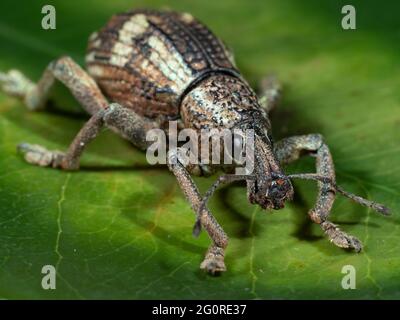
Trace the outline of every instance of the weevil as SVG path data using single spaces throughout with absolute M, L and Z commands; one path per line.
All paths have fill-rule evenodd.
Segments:
M 295 178 L 317 180 L 318 192 L 315 206 L 308 212 L 311 220 L 320 226 L 332 243 L 340 247 L 360 251 L 362 246 L 358 239 L 342 231 L 328 219 L 335 197 L 338 192 L 385 215 L 389 215 L 389 209 L 382 205 L 349 193 L 336 185 L 334 165 L 330 151 L 320 134 L 312 134 L 293 136 L 274 143 L 271 136 L 271 126 L 268 115 L 278 102 L 281 92 L 279 84 L 274 78 L 267 77 L 261 83 L 261 95 L 257 96 L 237 68 L 231 52 L 209 29 L 190 14 L 167 11 L 145 10 L 134 10 L 114 15 L 104 27 L 90 36 L 86 58 L 87 72 L 69 57 L 64 56 L 50 63 L 39 81 L 35 84 L 18 70 L 0 73 L 0 83 L 4 92 L 21 98 L 30 110 L 40 110 L 45 107 L 48 94 L 56 79 L 63 83 L 91 116 L 76 136 L 66 152 L 51 150 L 39 145 L 23 143 L 18 146 L 26 161 L 32 164 L 68 170 L 78 169 L 80 156 L 89 142 L 95 138 L 103 127 L 108 127 L 128 140 L 140 149 L 145 150 L 149 145 L 145 133 L 152 129 L 165 129 L 171 119 L 178 121 L 181 128 L 191 128 L 198 130 L 205 128 L 254 129 L 254 172 L 249 176 L 222 175 L 203 197 L 192 179 L 193 175 L 204 176 L 216 170 L 214 166 L 187 165 L 181 160 L 182 148 L 178 147 L 168 152 L 167 164 L 196 214 L 194 233 L 198 234 L 201 227 L 206 230 L 212 242 L 199 268 L 213 274 L 225 271 L 224 255 L 228 242 L 228 237 L 207 206 L 207 201 L 219 184 L 238 179 L 246 180 L 248 201 L 265 209 L 281 209 L 287 201 L 291 200 L 294 192 L 291 180 Z M 298 159 L 303 155 L 316 157 L 316 173 L 286 175 L 281 167 Z

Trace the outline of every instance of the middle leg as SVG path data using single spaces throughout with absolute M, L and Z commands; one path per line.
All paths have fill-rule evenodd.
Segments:
M 104 125 L 113 129 L 134 144 L 134 145 L 143 150 L 147 148 L 148 144 L 146 137 L 147 130 L 158 128 L 158 123 L 146 119 L 135 113 L 133 110 L 127 109 L 116 103 L 112 103 L 106 108 L 99 111 L 89 119 L 75 137 L 66 153 L 55 150 L 49 150 L 42 146 L 23 143 L 18 146 L 19 151 L 23 153 L 24 157 L 27 162 L 41 166 L 50 166 L 54 168 L 60 168 L 66 170 L 75 170 L 79 168 L 79 161 L 82 154 L 87 145 L 97 136 Z

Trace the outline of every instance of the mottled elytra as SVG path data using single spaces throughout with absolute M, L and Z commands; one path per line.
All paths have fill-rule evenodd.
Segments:
M 0 75 L 0 83 L 4 92 L 21 98 L 30 110 L 39 110 L 45 107 L 49 90 L 56 79 L 63 83 L 91 116 L 72 142 L 67 152 L 51 151 L 42 146 L 23 143 L 18 146 L 26 161 L 33 164 L 68 170 L 79 169 L 79 159 L 87 144 L 96 137 L 103 126 L 109 127 L 144 151 L 149 145 L 145 134 L 152 129 L 163 129 L 168 135 L 168 122 L 173 119 L 179 122 L 179 128 L 190 128 L 197 130 L 216 128 L 254 130 L 254 172 L 248 175 L 222 175 L 203 197 L 190 176 L 209 174 L 219 169 L 229 172 L 233 167 L 206 165 L 186 165 L 181 157 L 186 151 L 181 147 L 169 150 L 167 162 L 169 170 L 173 172 L 182 190 L 197 215 L 193 234 L 198 234 L 203 227 L 213 241 L 200 267 L 213 274 L 226 270 L 223 254 L 228 243 L 228 237 L 207 207 L 207 201 L 219 184 L 237 180 L 246 180 L 248 201 L 267 209 L 281 209 L 293 196 L 292 178 L 309 179 L 318 181 L 318 193 L 315 206 L 309 211 L 310 218 L 321 227 L 331 242 L 340 247 L 360 251 L 362 247 L 360 241 L 342 231 L 328 219 L 337 191 L 346 196 L 385 215 L 390 211 L 384 206 L 349 193 L 336 185 L 334 167 L 330 151 L 320 134 L 295 136 L 273 143 L 270 135 L 271 129 L 268 115 L 279 99 L 281 89 L 275 78 L 267 77 L 261 83 L 259 97 L 251 88 L 235 66 L 232 54 L 213 33 L 190 14 L 167 11 L 135 10 L 114 15 L 104 27 L 90 36 L 86 58 L 87 72 L 66 55 L 50 63 L 39 81 L 35 84 L 16 69 Z M 316 173 L 285 175 L 282 166 L 296 160 L 303 154 L 314 156 L 316 160 Z

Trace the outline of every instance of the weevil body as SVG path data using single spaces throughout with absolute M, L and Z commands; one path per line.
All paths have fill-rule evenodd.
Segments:
M 361 243 L 356 238 L 345 233 L 327 219 L 337 191 L 368 207 L 387 215 L 389 210 L 381 205 L 348 193 L 336 185 L 334 167 L 329 149 L 319 134 L 313 134 L 290 137 L 273 144 L 268 113 L 275 106 L 280 94 L 280 86 L 271 78 L 266 78 L 261 85 L 262 96 L 258 97 L 235 66 L 232 54 L 210 30 L 187 13 L 165 12 L 150 10 L 135 10 L 113 16 L 104 28 L 90 37 L 86 58 L 87 72 L 68 57 L 62 57 L 49 64 L 41 79 L 35 84 L 17 70 L 0 74 L 2 89 L 7 93 L 22 98 L 29 109 L 38 110 L 44 107 L 50 89 L 55 79 L 65 84 L 91 117 L 74 139 L 67 152 L 51 151 L 41 146 L 24 143 L 18 146 L 27 161 L 33 164 L 70 170 L 79 168 L 79 159 L 87 144 L 96 137 L 103 125 L 109 127 L 143 150 L 150 146 L 145 134 L 152 129 L 166 129 L 170 120 L 177 120 L 182 128 L 202 129 L 221 128 L 231 129 L 236 128 L 254 130 L 254 171 L 251 175 L 238 177 L 246 181 L 248 200 L 266 209 L 280 209 L 294 195 L 290 178 L 300 178 L 318 180 L 317 202 L 309 213 L 311 219 L 321 227 L 331 241 L 340 247 L 361 251 Z M 188 166 L 181 159 L 181 154 L 186 151 L 179 147 L 168 152 L 168 168 L 174 173 L 181 188 L 197 215 L 195 234 L 203 227 L 208 233 L 212 242 L 200 267 L 213 274 L 225 270 L 224 252 L 228 242 L 228 237 L 206 206 L 207 200 L 218 185 L 239 178 L 232 176 L 222 176 L 204 197 L 200 194 L 190 174 L 205 175 L 217 168 L 211 166 Z M 316 157 L 316 174 L 285 175 L 282 166 L 296 160 L 304 153 Z

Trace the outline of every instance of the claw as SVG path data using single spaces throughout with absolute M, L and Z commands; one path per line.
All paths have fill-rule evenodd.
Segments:
M 24 155 L 24 159 L 29 163 L 45 167 L 50 166 L 56 167 L 60 164 L 62 159 L 64 158 L 65 154 L 59 151 L 51 151 L 39 145 L 26 143 L 20 143 L 17 147 L 18 152 Z
M 214 247 L 209 250 L 200 266 L 200 269 L 204 270 L 209 273 L 213 275 L 216 275 L 221 273 L 222 272 L 226 271 L 226 267 L 224 262 L 224 258 L 223 251 L 221 248 L 216 248 Z
M 352 249 L 357 253 L 361 251 L 362 249 L 362 242 L 355 237 L 350 235 L 340 230 L 337 226 L 327 220 L 320 225 L 325 232 L 329 238 L 332 243 L 339 247 L 346 249 Z
M 34 88 L 34 83 L 30 80 L 23 74 L 19 71 L 13 69 L 6 73 L 0 72 L 0 86 L 2 90 L 6 93 L 10 95 L 24 98 L 31 89 Z
M 209 258 L 211 259 L 206 258 L 201 264 L 200 267 L 201 269 L 207 271 L 205 272 L 209 273 L 213 275 L 216 275 L 222 272 L 224 272 L 226 271 L 226 267 L 223 260 L 215 259 Z

